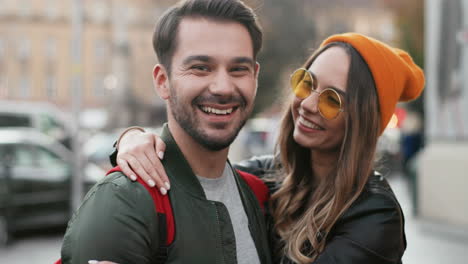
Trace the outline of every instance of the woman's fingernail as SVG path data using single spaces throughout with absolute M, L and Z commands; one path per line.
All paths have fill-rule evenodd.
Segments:
M 168 191 L 170 189 L 170 185 L 169 182 L 165 182 L 165 185 Z
M 148 180 L 148 183 L 150 187 L 154 187 L 155 186 L 155 182 L 152 180 Z
M 158 156 L 160 160 L 163 160 L 164 156 L 164 152 L 160 151 L 159 153 L 158 151 Z
M 137 177 L 135 175 L 131 175 L 130 178 L 132 181 L 136 181 L 137 179 Z
M 89 259 L 88 264 L 96 264 L 100 261 L 94 260 L 90 260 Z
M 166 195 L 167 194 L 167 190 L 163 187 L 162 188 L 161 186 L 160 191 L 162 195 Z

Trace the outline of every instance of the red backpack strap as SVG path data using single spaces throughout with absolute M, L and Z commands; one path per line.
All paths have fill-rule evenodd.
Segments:
M 237 172 L 244 180 L 249 186 L 254 193 L 257 199 L 258 200 L 262 210 L 264 210 L 265 205 L 269 198 L 269 190 L 265 183 L 260 179 L 252 174 L 240 170 L 236 170 Z
M 160 246 L 155 253 L 156 263 L 165 263 L 167 259 L 168 255 L 168 246 L 173 242 L 175 233 L 175 227 L 173 213 L 172 209 L 168 195 L 162 195 L 156 188 L 152 188 L 147 185 L 140 177 L 137 177 L 137 181 L 144 186 L 151 196 L 153 200 L 158 217 L 159 225 L 159 242 Z M 106 175 L 116 172 L 121 172 L 120 166 L 116 166 L 107 172 Z M 53 264 L 62 264 L 61 258 Z
M 160 224 L 160 234 L 167 234 L 163 237 L 166 237 L 164 245 L 169 245 L 173 242 L 175 233 L 175 229 L 174 218 L 172 209 L 169 197 L 169 195 L 163 195 L 159 192 L 157 188 L 151 187 L 137 175 L 137 181 L 144 186 L 151 196 L 153 200 L 158 216 L 161 215 L 165 217 L 161 220 L 166 224 Z M 107 175 L 114 172 L 121 172 L 120 166 L 117 166 L 108 171 Z

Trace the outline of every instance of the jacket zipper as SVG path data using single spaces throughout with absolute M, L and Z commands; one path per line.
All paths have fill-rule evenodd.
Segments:
M 221 245 L 221 258 L 222 262 L 220 263 L 225 263 L 224 258 L 224 247 L 222 239 L 220 222 L 219 219 L 219 214 L 216 203 L 214 202 L 211 203 L 215 206 L 216 218 L 217 223 L 218 227 L 219 238 Z

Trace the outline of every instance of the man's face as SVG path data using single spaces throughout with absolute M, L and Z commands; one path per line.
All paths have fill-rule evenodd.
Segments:
M 169 99 L 169 120 L 173 117 L 180 127 L 206 149 L 217 151 L 228 147 L 233 141 L 251 113 L 256 92 L 258 64 L 254 61 L 252 41 L 246 28 L 239 23 L 229 22 L 221 22 L 199 18 L 184 18 L 179 25 L 178 37 L 178 45 L 172 59 L 171 75 L 169 79 L 170 94 Z

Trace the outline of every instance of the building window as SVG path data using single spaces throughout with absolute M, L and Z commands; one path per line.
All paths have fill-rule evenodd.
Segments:
M 15 3 L 15 0 L 3 0 L 2 2 L 1 0 L 1 4 L 0 13 L 2 15 L 6 15 L 17 14 Z
M 0 63 L 2 62 L 5 56 L 6 52 L 5 49 L 6 51 L 6 44 L 4 40 L 2 39 L 0 39 Z
M 19 85 L 18 96 L 21 98 L 26 98 L 30 97 L 31 93 L 30 81 L 28 77 L 26 76 L 22 76 L 19 81 Z
M 93 93 L 94 97 L 99 98 L 103 98 L 105 95 L 105 88 L 104 77 L 102 76 L 96 76 L 94 80 L 93 89 Z
M 0 72 L 0 98 L 7 98 L 9 95 L 8 78 L 5 76 Z
M 30 56 L 31 50 L 30 40 L 25 38 L 22 39 L 21 38 L 18 44 L 18 48 L 17 50 L 18 54 L 17 54 L 20 61 L 24 61 L 28 60 Z
M 31 0 L 20 0 L 22 1 L 17 1 L 18 5 L 16 6 L 19 8 L 19 12 L 20 16 L 26 17 L 32 14 L 31 10 L 32 12 L 31 5 Z
M 110 17 L 111 13 L 111 9 L 109 3 L 106 3 L 106 1 L 100 0 L 93 0 L 91 5 L 89 5 L 89 9 L 85 11 L 89 16 L 93 22 L 98 23 L 104 23 L 108 21 Z
M 59 14 L 59 9 L 58 5 L 57 0 L 47 0 L 45 13 L 47 18 L 53 20 L 58 18 Z
M 98 62 L 101 60 L 106 60 L 104 59 L 108 58 L 109 48 L 109 44 L 106 40 L 100 39 L 99 39 L 95 41 L 95 45 L 94 49 L 95 57 Z
M 49 60 L 54 60 L 56 56 L 57 44 L 57 42 L 55 38 L 53 37 L 48 37 L 45 43 L 45 55 L 48 61 Z
M 52 99 L 58 98 L 57 97 L 58 93 L 57 88 L 57 81 L 55 76 L 51 74 L 48 74 L 45 81 L 45 86 L 46 94 L 47 98 Z
M 8 87 L 8 80 L 6 76 L 6 72 L 4 64 L 5 65 L 6 65 L 5 58 L 6 54 L 5 49 L 5 41 L 2 39 L 0 39 L 0 98 L 4 98 L 8 97 L 9 92 Z

